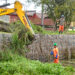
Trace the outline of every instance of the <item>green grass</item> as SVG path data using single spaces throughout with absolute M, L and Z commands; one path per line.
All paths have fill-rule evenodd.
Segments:
M 11 33 L 12 31 L 12 33 L 15 32 L 15 33 L 24 32 L 25 33 L 26 32 L 27 33 L 27 29 L 25 27 L 21 22 L 22 21 L 16 21 L 18 22 L 11 23 L 9 27 Z M 53 35 L 59 35 L 59 32 L 57 31 L 50 31 L 46 30 L 40 26 L 36 25 L 35 25 L 31 23 L 33 29 L 36 35 L 37 34 L 42 34 L 46 35 L 44 34 Z M 63 34 L 75 34 L 75 31 L 64 31 Z M 1 31 L 0 33 L 6 33 L 8 32 L 3 32 Z M 27 35 L 27 34 L 26 34 L 26 35 Z
M 59 31 L 52 31 L 46 30 L 40 26 L 39 26 L 32 24 L 32 27 L 35 33 L 36 34 L 40 33 L 38 34 L 43 34 L 46 35 L 44 34 L 53 35 L 59 35 Z M 67 30 L 62 33 L 64 34 L 75 34 L 75 31 L 67 31 Z
M 41 63 L 40 61 L 36 60 L 37 61 L 33 60 L 29 60 L 24 57 L 14 53 L 10 50 L 6 51 L 4 53 L 2 52 L 0 52 L 0 75 L 72 75 L 75 71 L 73 67 L 64 67 L 60 64 L 48 63 Z
M 43 34 L 54 35 L 58 35 L 60 33 L 57 31 L 49 31 L 45 30 L 44 29 Z
M 44 34 L 53 35 L 60 35 L 58 31 L 50 31 L 44 30 L 40 33 L 39 31 L 35 31 L 36 34 L 41 33 L 39 34 L 43 34 L 46 35 Z M 65 31 L 61 34 L 75 34 L 75 31 L 66 31 L 68 32 Z M 8 34 L 8 32 L 0 32 L 0 34 Z
M 54 35 L 60 35 L 58 31 L 49 31 L 45 30 L 44 29 L 43 34 Z M 75 31 L 65 31 L 61 34 L 75 34 Z
M 65 33 L 70 34 L 75 34 L 75 31 L 68 31 Z

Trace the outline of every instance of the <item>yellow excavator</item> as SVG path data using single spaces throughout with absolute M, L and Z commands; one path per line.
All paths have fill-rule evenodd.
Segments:
M 21 3 L 19 1 L 15 1 L 14 6 L 14 8 L 8 9 L 4 8 L 6 9 L 1 8 L 2 7 L 4 7 L 9 5 L 11 4 L 7 4 L 0 6 L 0 11 L 0 16 L 10 14 L 16 12 L 16 13 L 20 19 L 23 24 L 24 24 L 26 28 L 30 30 L 33 35 L 34 35 L 34 32 L 32 28 L 30 23 L 26 14 L 22 9 L 23 8 Z

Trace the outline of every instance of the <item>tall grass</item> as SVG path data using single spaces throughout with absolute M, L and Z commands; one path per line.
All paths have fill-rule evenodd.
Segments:
M 39 26 L 32 24 L 32 27 L 35 33 L 38 34 L 36 33 L 41 33 L 41 35 L 44 31 L 44 29 L 40 26 Z
M 28 49 L 25 47 L 31 43 L 33 42 L 31 41 L 35 38 L 34 37 L 28 29 L 26 29 L 24 25 L 19 21 L 15 22 L 10 25 L 10 29 L 12 33 L 13 33 L 11 43 L 11 47 L 10 45 L 11 49 L 13 49 L 15 52 L 19 52 L 21 54 L 25 54 L 25 53 Z

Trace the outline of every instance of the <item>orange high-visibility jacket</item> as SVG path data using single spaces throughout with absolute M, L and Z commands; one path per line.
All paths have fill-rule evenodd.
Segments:
M 59 56 L 58 48 L 54 48 L 53 51 L 54 56 L 55 58 L 57 54 Z

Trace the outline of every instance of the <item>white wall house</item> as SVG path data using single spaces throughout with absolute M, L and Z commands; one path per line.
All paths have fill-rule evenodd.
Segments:
M 10 16 L 8 15 L 2 15 L 4 16 L 0 16 L 0 21 L 7 22 L 5 23 L 10 23 Z

